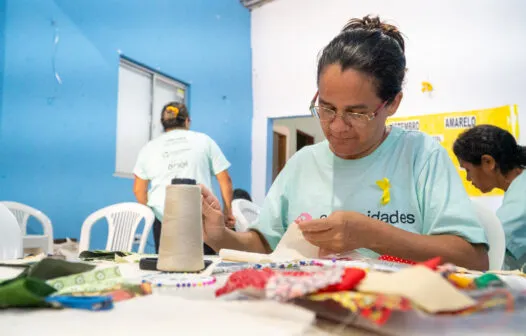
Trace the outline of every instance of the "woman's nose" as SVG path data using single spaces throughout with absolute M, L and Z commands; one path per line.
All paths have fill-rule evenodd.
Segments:
M 343 132 L 348 130 L 349 129 L 349 125 L 346 124 L 341 116 L 337 114 L 332 121 L 330 125 L 331 132 L 332 131 L 337 132 Z

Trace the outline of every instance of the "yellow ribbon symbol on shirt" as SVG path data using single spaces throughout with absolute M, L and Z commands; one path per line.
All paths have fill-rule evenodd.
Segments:
M 173 113 L 174 117 L 178 117 L 177 116 L 179 112 L 179 108 L 172 106 L 168 106 L 166 109 L 168 111 Z
M 388 204 L 390 201 L 390 183 L 388 178 L 384 178 L 382 179 L 377 181 L 376 183 L 380 188 L 383 192 L 381 199 L 381 204 L 384 205 Z

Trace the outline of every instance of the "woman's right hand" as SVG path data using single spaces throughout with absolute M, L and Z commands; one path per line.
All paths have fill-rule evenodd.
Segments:
M 203 232 L 203 236 L 204 242 L 211 246 L 212 248 L 216 249 L 218 243 L 222 240 L 226 230 L 224 213 L 223 214 L 219 200 L 204 186 L 200 184 L 202 199 L 202 210 Z

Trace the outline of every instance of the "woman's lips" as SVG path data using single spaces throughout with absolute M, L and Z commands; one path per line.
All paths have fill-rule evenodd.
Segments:
M 332 135 L 330 135 L 330 139 L 331 138 L 338 141 L 346 141 L 355 140 L 355 137 L 340 137 Z

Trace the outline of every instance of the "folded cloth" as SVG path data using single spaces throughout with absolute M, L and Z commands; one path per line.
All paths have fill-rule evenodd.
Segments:
M 50 304 L 45 301 L 46 297 L 55 292 L 54 288 L 48 285 L 44 281 L 34 278 L 17 278 L 9 280 L 0 283 L 0 308 L 19 307 L 50 307 Z
M 53 295 L 59 295 L 70 294 L 80 292 L 95 292 L 103 290 L 124 282 L 118 266 L 101 269 L 97 269 L 86 272 L 55 278 L 47 281 L 47 283 L 58 291 Z
M 37 263 L 30 266 L 15 278 L 0 282 L 0 308 L 19 307 L 50 307 L 51 305 L 45 301 L 45 298 L 56 291 L 52 286 L 48 285 L 45 281 L 51 279 L 81 273 L 93 269 L 95 266 L 82 263 L 73 263 L 55 259 L 47 258 Z
M 116 257 L 123 257 L 128 256 L 133 254 L 131 252 L 113 251 L 93 250 L 95 251 L 84 251 L 79 254 L 79 258 L 85 261 L 115 261 Z
M 47 280 L 69 275 L 76 274 L 84 272 L 91 270 L 95 268 L 95 266 L 84 263 L 72 262 L 67 262 L 67 261 L 49 258 L 45 258 L 39 262 L 28 267 L 25 271 L 20 274 L 17 278 L 24 278 L 29 277 L 36 278 L 42 280 Z

